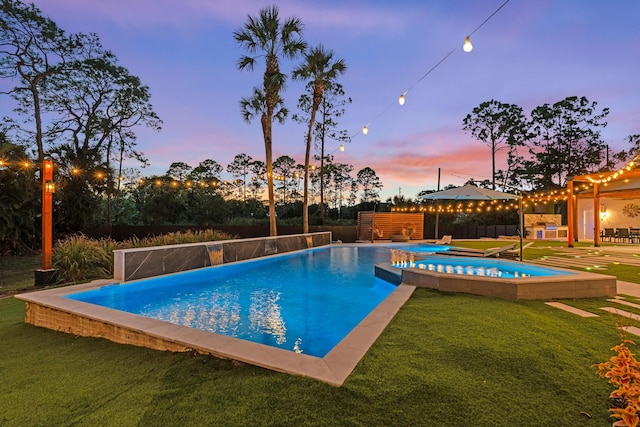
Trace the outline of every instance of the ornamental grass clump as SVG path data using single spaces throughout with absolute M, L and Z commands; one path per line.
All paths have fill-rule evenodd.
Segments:
M 77 282 L 92 279 L 112 277 L 114 268 L 113 257 L 113 250 L 122 249 L 202 242 L 233 239 L 234 236 L 215 230 L 206 230 L 194 231 L 189 230 L 185 232 L 179 232 L 140 239 L 135 236 L 123 242 L 117 242 L 111 238 L 93 239 L 80 234 L 70 236 L 63 240 L 58 241 L 53 249 L 52 260 L 54 268 L 58 270 L 58 279 L 63 282 Z
M 67 237 L 65 240 L 58 241 L 52 252 L 52 261 L 53 265 L 58 271 L 58 276 L 61 281 L 70 282 L 76 282 L 94 278 L 108 277 L 113 267 L 112 257 L 109 256 L 100 241 L 88 238 L 81 234 Z
M 606 378 L 615 388 L 609 396 L 612 400 L 611 416 L 619 420 L 612 425 L 617 426 L 623 426 L 634 427 L 638 426 L 640 419 L 639 415 L 640 409 L 640 364 L 635 357 L 627 345 L 636 345 L 633 341 L 625 338 L 624 330 L 618 326 L 621 336 L 621 343 L 612 348 L 616 355 L 612 356 L 609 361 L 593 365 L 598 370 L 597 374 L 602 378 Z

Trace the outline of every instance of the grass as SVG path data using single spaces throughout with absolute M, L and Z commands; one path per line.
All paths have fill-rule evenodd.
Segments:
M 598 308 L 612 305 L 603 298 L 568 300 L 562 302 L 603 315 L 584 319 L 546 305 L 541 301 L 510 301 L 460 294 L 446 294 L 418 288 L 340 389 L 312 380 L 202 355 L 162 352 L 113 343 L 99 338 L 81 338 L 24 324 L 24 303 L 13 298 L 0 299 L 0 375 L 0 426 L 44 425 L 161 426 L 167 425 L 356 426 L 484 426 L 507 425 L 532 426 L 602 426 L 612 424 L 607 410 L 610 387 L 590 366 L 611 358 L 610 348 L 620 341 L 612 319 Z M 4 285 L 8 271 L 27 267 L 30 286 L 39 258 L 19 262 L 0 259 Z M 535 258 L 553 249 L 530 247 L 524 253 Z M 610 266 L 625 275 L 626 266 Z M 631 306 L 624 310 L 640 313 Z
M 4 343 L 0 359 L 0 423 L 4 426 L 43 425 L 100 425 L 104 426 L 205 425 L 438 426 L 461 425 L 487 426 L 504 425 L 535 426 L 601 426 L 610 423 L 607 408 L 608 384 L 597 377 L 590 365 L 610 358 L 609 349 L 619 340 L 609 317 L 582 319 L 535 301 L 513 302 L 459 294 L 444 294 L 419 288 L 340 389 L 319 382 L 201 355 L 169 353 L 123 345 L 96 338 L 81 338 L 24 324 L 24 303 L 12 298 L 0 299 L 0 342 Z M 602 300 L 588 300 L 591 305 L 607 304 Z
M 41 263 L 42 259 L 41 255 L 29 255 L 31 256 L 11 257 L 0 257 L 0 295 L 14 293 L 19 290 L 33 288 L 35 279 L 34 270 L 42 267 Z

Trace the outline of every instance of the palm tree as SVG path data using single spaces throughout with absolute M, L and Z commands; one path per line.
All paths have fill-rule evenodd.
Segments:
M 264 57 L 266 64 L 262 88 L 255 87 L 252 98 L 242 98 L 240 103 L 243 116 L 247 122 L 259 114 L 263 133 L 265 148 L 270 224 L 270 236 L 277 236 L 272 166 L 272 125 L 274 117 L 282 124 L 288 112 L 283 106 L 283 101 L 280 94 L 287 76 L 280 71 L 279 58 L 295 59 L 300 53 L 304 52 L 307 46 L 301 37 L 303 26 L 302 22 L 297 18 L 288 18 L 281 26 L 277 5 L 260 10 L 258 17 L 249 16 L 243 28 L 234 32 L 234 38 L 251 56 L 242 56 L 239 60 L 237 65 L 239 70 L 253 70 L 257 58 Z
M 297 80 L 309 79 L 308 89 L 312 90 L 312 102 L 306 142 L 304 173 L 303 202 L 303 233 L 309 233 L 308 212 L 309 163 L 310 161 L 310 153 L 313 130 L 316 119 L 316 114 L 323 99 L 325 88 L 332 85 L 337 77 L 346 71 L 346 66 L 343 59 L 338 59 L 334 60 L 334 52 L 325 50 L 322 44 L 305 54 L 305 60 L 298 68 L 293 71 L 293 78 Z

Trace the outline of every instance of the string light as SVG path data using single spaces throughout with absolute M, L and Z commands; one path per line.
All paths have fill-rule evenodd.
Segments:
M 400 106 L 404 105 L 408 92 L 414 88 L 419 83 L 454 53 L 460 47 L 456 47 L 450 51 L 437 63 L 421 77 L 410 87 L 400 95 L 397 101 Z M 479 25 L 465 38 L 465 42 L 462 49 L 466 52 L 470 52 L 473 48 L 469 38 L 472 36 L 507 4 L 511 0 L 506 0 L 488 17 Z M 362 134 L 367 135 L 369 125 L 365 125 L 362 129 Z M 379 118 L 389 107 L 387 107 L 383 112 L 378 115 Z
M 25 169 L 28 169 L 34 166 L 38 166 L 38 163 L 29 161 L 30 160 L 23 160 L 15 162 L 9 161 L 5 159 L 0 159 L 0 167 L 7 168 L 14 166 Z
M 589 182 L 598 184 L 603 183 L 608 183 L 612 181 L 616 181 L 623 178 L 623 176 L 626 172 L 630 172 L 636 169 L 636 161 L 640 158 L 640 154 L 638 154 L 622 168 L 615 172 L 610 172 L 609 175 L 602 174 L 597 178 L 593 178 L 590 176 L 585 177 Z
M 463 46 L 463 50 L 468 53 L 472 51 L 473 50 L 473 46 L 471 43 L 470 38 L 468 35 L 465 39 L 464 45 Z

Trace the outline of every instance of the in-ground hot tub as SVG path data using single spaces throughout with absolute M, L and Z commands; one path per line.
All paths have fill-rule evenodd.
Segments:
M 550 268 L 521 262 L 502 260 L 491 258 L 483 258 L 433 255 L 386 264 L 377 264 L 374 273 L 379 277 L 397 284 L 401 283 L 448 292 L 459 292 L 514 300 L 521 299 L 585 298 L 592 297 L 614 297 L 617 292 L 617 279 L 613 276 L 556 268 Z

